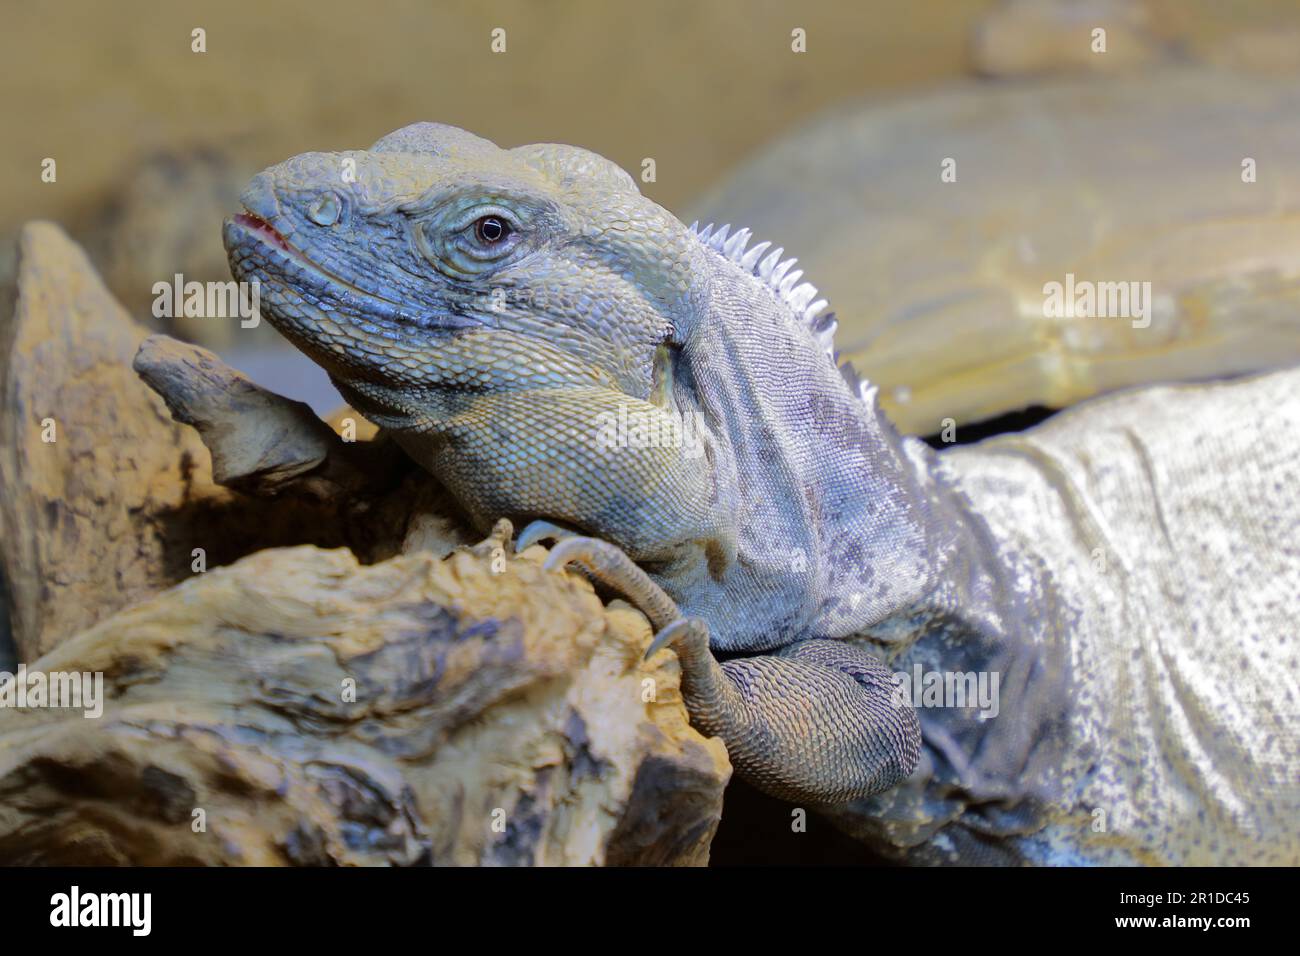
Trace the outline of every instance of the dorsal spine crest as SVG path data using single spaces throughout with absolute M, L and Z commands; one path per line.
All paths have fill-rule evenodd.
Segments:
M 808 328 L 819 345 L 838 368 L 853 393 L 865 404 L 873 406 L 877 390 L 847 362 L 840 365 L 833 340 L 837 325 L 833 312 L 827 312 L 828 300 L 817 297 L 818 289 L 809 282 L 798 283 L 803 274 L 802 270 L 793 270 L 797 258 L 781 259 L 785 249 L 781 246 L 767 253 L 771 243 L 766 241 L 748 246 L 752 233 L 748 228 L 740 228 L 732 234 L 730 224 L 716 227 L 712 223 L 701 229 L 697 221 L 689 227 L 697 239 L 720 256 L 733 262 L 762 281 L 801 324 Z

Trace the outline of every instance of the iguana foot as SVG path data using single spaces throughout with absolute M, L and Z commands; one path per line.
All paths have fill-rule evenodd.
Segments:
M 559 543 L 545 562 L 547 570 L 563 569 L 571 562 L 580 564 L 596 579 L 624 595 L 646 613 L 658 631 L 645 656 L 671 645 L 682 668 L 681 691 L 693 725 L 703 733 L 721 737 L 738 772 L 764 791 L 787 800 L 820 803 L 848 802 L 887 789 L 912 773 L 919 759 L 920 729 L 916 712 L 898 696 L 894 677 L 876 657 L 842 641 L 812 640 L 796 642 L 768 655 L 718 662 L 709 648 L 709 628 L 702 618 L 682 615 L 674 602 L 618 547 L 597 539 L 573 536 Z

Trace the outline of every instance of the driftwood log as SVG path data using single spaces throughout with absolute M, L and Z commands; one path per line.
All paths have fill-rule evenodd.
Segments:
M 616 599 L 606 604 L 582 576 L 543 571 L 544 548 L 514 555 L 507 521 L 477 543 L 445 493 L 362 420 L 346 411 L 324 424 L 306 407 L 260 388 L 202 349 L 145 333 L 107 293 L 79 249 L 55 226 L 34 223 L 22 233 L 16 305 L 0 334 L 0 560 L 21 674 L 0 674 L 0 863 L 243 864 L 698 864 L 706 862 L 730 769 L 723 746 L 691 729 L 678 692 L 677 659 L 666 651 L 645 662 L 650 627 L 640 613 Z M 53 687 L 83 676 L 80 707 L 50 707 Z

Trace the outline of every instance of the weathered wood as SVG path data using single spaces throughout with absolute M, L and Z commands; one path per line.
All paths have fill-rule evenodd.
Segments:
M 211 453 L 213 480 L 218 484 L 257 495 L 275 495 L 292 485 L 295 491 L 325 499 L 393 486 L 399 452 L 389 443 L 365 442 L 371 446 L 358 455 L 307 405 L 266 390 L 228 366 L 209 350 L 158 334 L 143 339 L 132 365 L 137 373 L 165 402 L 175 420 L 194 427 Z
M 541 547 L 524 557 L 411 554 L 366 567 L 346 551 L 303 547 L 267 550 L 178 586 L 73 638 L 30 666 L 43 672 L 103 672 L 107 702 L 98 720 L 69 710 L 0 711 L 0 862 L 124 864 L 685 864 L 705 862 L 729 771 L 723 746 L 690 730 L 678 695 L 676 658 L 666 652 L 641 662 L 651 634 L 642 615 L 619 603 L 604 608 L 586 581 L 541 570 Z

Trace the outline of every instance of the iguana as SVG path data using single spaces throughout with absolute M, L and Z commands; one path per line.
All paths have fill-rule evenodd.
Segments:
M 299 155 L 256 176 L 223 233 L 235 277 L 259 283 L 264 317 L 328 372 L 343 395 L 442 482 L 485 530 L 501 517 L 528 521 L 517 546 L 553 539 L 552 568 L 578 563 L 643 609 L 658 632 L 651 652 L 670 645 L 682 660 L 683 695 L 696 728 L 723 739 L 738 772 L 769 793 L 818 808 L 884 852 L 912 862 L 1128 863 L 1300 862 L 1296 611 L 1300 592 L 1300 372 L 1284 371 L 1226 384 L 1155 387 L 1091 401 L 1026 432 L 937 453 L 889 425 L 868 382 L 836 364 L 828 306 L 783 253 L 739 230 L 688 227 L 644 196 L 624 170 L 592 152 L 564 145 L 529 145 L 507 150 L 452 126 L 420 123 L 387 135 L 369 150 Z M 934 673 L 954 693 L 968 676 L 997 678 L 994 707 L 932 694 Z M 920 676 L 908 694 L 895 675 Z

